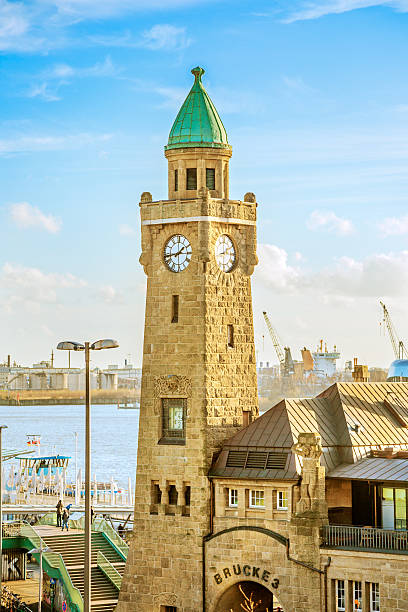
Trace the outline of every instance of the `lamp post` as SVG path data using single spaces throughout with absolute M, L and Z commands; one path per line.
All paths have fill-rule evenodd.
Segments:
M 58 343 L 57 350 L 64 350 L 85 351 L 85 404 L 86 408 L 85 417 L 85 545 L 84 568 L 84 612 L 90 612 L 91 604 L 91 489 L 91 418 L 90 397 L 91 393 L 90 376 L 90 350 L 100 350 L 104 349 L 117 348 L 119 345 L 117 341 L 110 339 L 103 339 L 92 343 L 86 342 L 83 344 L 72 341 L 65 341 Z
M 42 547 L 42 543 L 39 548 L 30 549 L 29 554 L 39 554 L 40 556 L 39 567 L 39 595 L 38 612 L 41 612 L 42 594 L 43 571 L 42 569 L 43 567 L 43 553 L 49 550 L 49 546 Z
M 2 505 L 2 491 L 3 493 L 2 471 L 3 467 L 2 462 L 2 433 L 3 429 L 9 428 L 5 425 L 0 425 L 0 601 L 1 603 L 2 589 L 2 571 L 3 567 L 2 558 L 2 540 L 3 536 L 2 531 L 3 524 Z

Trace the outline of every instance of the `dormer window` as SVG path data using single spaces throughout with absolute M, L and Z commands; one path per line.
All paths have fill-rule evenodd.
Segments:
M 215 190 L 215 169 L 213 168 L 206 168 L 206 187 L 210 190 Z
M 197 169 L 195 168 L 187 168 L 186 175 L 186 189 L 189 190 L 196 190 L 197 188 Z

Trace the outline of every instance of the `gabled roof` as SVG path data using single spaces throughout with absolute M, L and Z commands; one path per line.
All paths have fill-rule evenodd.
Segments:
M 330 475 L 340 465 L 352 465 L 374 450 L 392 446 L 396 449 L 408 449 L 408 383 L 335 383 L 316 398 L 296 398 L 283 400 L 225 442 L 221 451 L 210 470 L 210 476 L 233 478 L 296 479 L 301 472 L 301 464 L 290 450 L 301 432 L 316 432 L 320 434 L 323 448 L 322 463 Z M 284 467 L 272 470 L 267 466 L 278 465 L 276 453 L 287 453 Z
M 170 132 L 168 143 L 164 150 L 189 147 L 231 148 L 228 142 L 226 131 L 215 107 L 203 86 L 201 78 L 204 73 L 204 69 L 200 67 L 196 67 L 191 70 L 195 77 L 195 81 L 177 116 Z

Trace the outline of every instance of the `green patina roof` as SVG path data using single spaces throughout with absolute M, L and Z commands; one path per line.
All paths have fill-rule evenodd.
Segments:
M 196 67 L 191 70 L 195 77 L 194 84 L 182 106 L 171 129 L 166 150 L 178 148 L 193 147 L 231 148 L 228 142 L 226 131 L 215 107 L 203 86 L 201 78 L 205 71 L 200 67 Z

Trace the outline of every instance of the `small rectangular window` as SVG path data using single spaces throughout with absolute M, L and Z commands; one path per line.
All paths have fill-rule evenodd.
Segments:
M 177 612 L 177 607 L 173 606 L 161 605 L 160 608 L 160 612 Z
M 179 295 L 172 295 L 172 315 L 171 322 L 174 323 L 178 323 L 179 315 Z
M 243 410 L 242 412 L 243 416 L 243 427 L 247 427 L 252 421 L 252 415 L 251 411 L 247 410 Z
M 370 612 L 380 612 L 380 600 L 379 583 L 371 583 L 370 586 Z
M 206 185 L 209 190 L 215 190 L 215 169 L 213 168 L 206 168 Z
M 264 508 L 265 506 L 264 490 L 251 490 L 250 493 L 250 504 L 249 504 L 251 508 Z
M 170 440 L 174 439 L 174 443 L 177 444 L 177 440 L 184 441 L 185 437 L 185 424 L 186 402 L 185 398 L 162 398 L 162 435 L 164 439 Z
M 361 581 L 353 581 L 353 612 L 361 612 L 362 608 L 362 585 Z
M 287 491 L 278 491 L 277 494 L 277 509 L 280 510 L 287 510 L 288 508 L 288 498 Z
M 190 506 L 191 500 L 191 489 L 190 485 L 186 485 L 185 488 L 185 504 L 186 506 Z
M 343 580 L 336 580 L 336 612 L 345 612 L 345 599 L 346 601 L 345 592 L 345 581 Z
M 196 190 L 197 188 L 197 169 L 195 168 L 187 168 L 186 175 L 186 189 L 189 190 Z
M 234 328 L 232 324 L 228 324 L 227 327 L 227 343 L 229 348 L 233 348 L 234 346 Z
M 178 169 L 175 169 L 174 172 L 174 191 L 178 191 Z
M 236 489 L 229 489 L 228 494 L 229 492 L 228 497 L 229 507 L 237 507 L 238 505 L 238 490 Z

